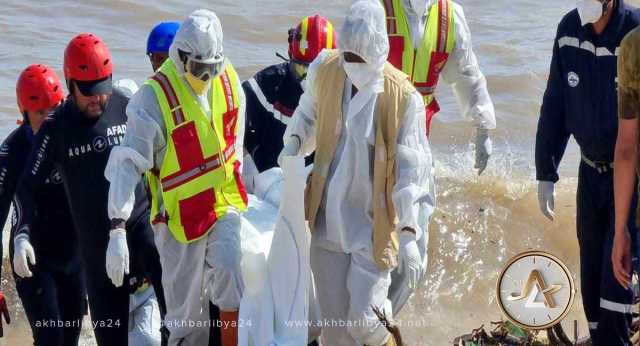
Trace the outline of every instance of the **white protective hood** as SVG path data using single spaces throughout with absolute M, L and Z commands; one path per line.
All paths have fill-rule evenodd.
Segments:
M 407 7 L 414 13 L 419 16 L 423 16 L 426 15 L 427 9 L 436 1 L 434 0 L 403 0 L 405 6 L 409 6 Z
M 218 54 L 223 54 L 223 35 L 222 26 L 216 14 L 209 10 L 201 9 L 193 12 L 187 17 L 181 25 L 169 50 L 169 55 L 175 64 L 179 73 L 184 74 L 184 67 L 179 57 L 178 49 L 197 55 L 201 56 L 203 61 L 212 60 Z
M 358 0 L 351 5 L 346 18 L 339 32 L 338 49 L 341 53 L 348 52 L 354 53 L 364 59 L 373 68 L 381 73 L 388 56 L 389 50 L 389 45 L 386 28 L 386 22 L 384 9 L 379 1 L 375 0 Z

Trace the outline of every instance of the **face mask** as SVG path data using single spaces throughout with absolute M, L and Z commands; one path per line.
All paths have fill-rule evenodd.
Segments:
M 308 66 L 309 65 L 289 60 L 289 68 L 296 81 L 300 83 L 305 79 L 308 71 Z
M 189 72 L 185 73 L 185 78 L 192 88 L 197 95 L 204 95 L 208 90 L 211 83 L 211 80 L 204 81 L 194 76 Z
M 581 21 L 582 27 L 588 24 L 592 24 L 598 21 L 605 14 L 603 10 L 603 3 L 597 0 L 577 0 L 577 8 Z
M 414 13 L 420 16 L 424 16 L 426 13 L 428 6 L 431 1 L 432 0 L 410 0 L 410 4 L 412 9 Z
M 376 71 L 369 67 L 368 63 L 355 63 L 343 62 L 344 69 L 348 77 L 352 83 L 357 89 L 361 90 L 369 84 L 377 75 Z

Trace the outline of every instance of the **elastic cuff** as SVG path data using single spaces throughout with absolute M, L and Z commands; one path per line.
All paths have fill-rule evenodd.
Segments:
M 417 241 L 417 235 L 410 232 L 402 231 L 400 234 L 400 242 L 401 244 L 405 244 L 410 242 L 413 241 Z
M 16 232 L 16 234 L 13 239 L 17 238 L 18 235 L 25 235 L 28 237 L 30 234 L 30 229 L 29 225 L 23 225 L 23 226 L 19 228 Z
M 109 233 L 110 237 L 112 237 L 124 235 L 126 236 L 126 230 L 123 228 L 117 228 L 115 229 L 111 229 Z
M 409 228 L 415 231 L 415 234 L 416 240 L 420 239 L 423 233 L 423 231 L 421 227 L 417 224 L 413 223 L 408 223 L 404 224 L 400 223 L 396 225 L 396 231 L 400 236 L 403 232 L 404 227 L 405 228 Z
M 30 241 L 30 238 L 28 233 L 24 233 L 18 233 L 14 238 L 14 243 L 15 245 L 18 241 L 27 240 L 25 241 Z
M 119 229 L 125 229 L 125 220 L 120 218 L 115 218 L 111 219 L 111 228 L 112 230 Z
M 292 134 L 291 137 L 296 138 L 298 141 L 298 147 L 300 148 L 302 145 L 302 141 L 299 135 L 295 134 Z

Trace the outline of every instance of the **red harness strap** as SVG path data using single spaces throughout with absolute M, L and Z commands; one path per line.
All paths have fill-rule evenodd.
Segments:
M 383 4 L 385 9 L 386 15 L 386 22 L 388 35 L 396 35 L 397 33 L 397 21 L 393 5 L 393 0 L 383 0 Z
M 174 121 L 174 125 L 178 126 L 186 121 L 180 104 L 176 93 L 174 89 L 166 75 L 161 72 L 157 72 L 152 78 L 154 80 L 160 85 L 164 93 L 172 113 Z
M 426 85 L 423 85 L 431 92 L 428 94 L 433 94 L 438 83 L 440 74 L 445 65 L 448 60 L 449 56 L 447 52 L 447 46 L 450 22 L 449 21 L 449 0 L 438 0 L 438 14 L 439 16 L 436 52 L 432 53 L 428 73 Z M 429 105 L 426 105 L 426 118 L 427 136 L 429 136 L 431 124 L 433 119 L 440 110 L 439 105 L 435 98 L 433 98 Z

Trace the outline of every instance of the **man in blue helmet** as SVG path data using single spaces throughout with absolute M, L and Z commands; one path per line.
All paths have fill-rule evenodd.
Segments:
M 147 48 L 146 52 L 150 59 L 154 71 L 156 71 L 164 62 L 168 57 L 169 48 L 172 43 L 180 25 L 178 22 L 161 22 L 152 29 L 147 41 Z

